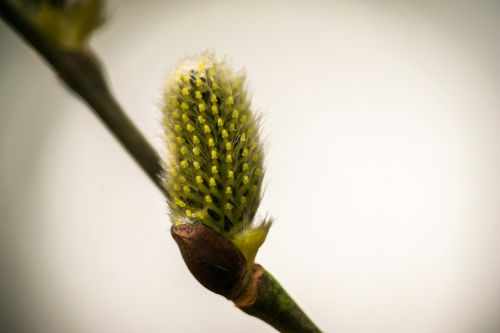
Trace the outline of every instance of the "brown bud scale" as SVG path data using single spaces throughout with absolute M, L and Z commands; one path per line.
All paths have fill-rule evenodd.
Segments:
M 229 240 L 215 231 L 201 224 L 180 224 L 182 225 L 172 226 L 171 233 L 178 245 L 182 256 L 188 268 L 194 277 L 206 288 L 229 299 L 233 299 L 238 296 L 242 289 L 246 273 L 246 261 L 244 257 L 237 247 Z

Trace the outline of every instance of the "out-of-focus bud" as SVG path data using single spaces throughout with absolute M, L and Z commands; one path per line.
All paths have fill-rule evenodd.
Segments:
M 54 1 L 40 0 L 18 0 L 14 2 L 22 9 L 24 13 L 41 32 L 63 49 L 72 50 L 82 49 L 85 46 L 93 32 L 104 23 L 103 0 L 81 0 L 77 1 L 63 0 Z

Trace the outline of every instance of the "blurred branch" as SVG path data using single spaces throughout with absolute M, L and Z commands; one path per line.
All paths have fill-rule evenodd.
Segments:
M 107 84 L 102 70 L 97 59 L 88 47 L 69 49 L 56 43 L 34 26 L 21 10 L 11 2 L 6 0 L 0 0 L 0 17 L 6 22 L 34 48 L 40 53 L 47 62 L 72 91 L 82 98 L 91 108 L 146 173 L 158 188 L 168 199 L 170 196 L 163 186 L 160 178 L 162 171 L 159 156 L 123 110 L 112 94 Z

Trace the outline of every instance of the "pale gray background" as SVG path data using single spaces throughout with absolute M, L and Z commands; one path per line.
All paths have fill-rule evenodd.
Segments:
M 266 193 L 261 209 L 277 219 L 257 259 L 274 274 L 325 332 L 354 333 L 493 333 L 499 331 L 500 295 L 500 72 L 500 3 L 496 1 L 355 1 L 307 2 L 111 1 L 109 24 L 96 35 L 92 44 L 105 63 L 115 93 L 132 118 L 159 150 L 163 150 L 159 118 L 163 83 L 170 67 L 183 55 L 210 49 L 234 59 L 234 66 L 246 68 L 255 108 L 265 115 L 264 131 L 268 143 Z M 0 23 L 0 322 L 4 332 L 273 332 L 269 326 L 238 311 L 226 300 L 205 290 L 189 274 L 170 235 L 165 203 L 161 195 L 86 107 L 60 86 L 52 72 L 4 24 Z

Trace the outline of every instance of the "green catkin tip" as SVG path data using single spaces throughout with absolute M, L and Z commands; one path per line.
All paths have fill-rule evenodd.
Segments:
M 252 112 L 244 82 L 245 78 L 244 73 L 235 71 L 224 61 L 218 61 L 213 54 L 207 52 L 198 57 L 188 58 L 182 61 L 174 68 L 165 88 L 165 103 L 163 109 L 163 122 L 168 152 L 164 162 L 166 170 L 164 185 L 174 195 L 169 205 L 173 223 L 177 224 L 190 223 L 201 223 L 213 229 L 232 241 L 240 250 L 251 265 L 256 253 L 266 236 L 271 222 L 255 224 L 254 219 L 260 201 L 263 176 L 263 150 L 259 135 L 259 120 Z

